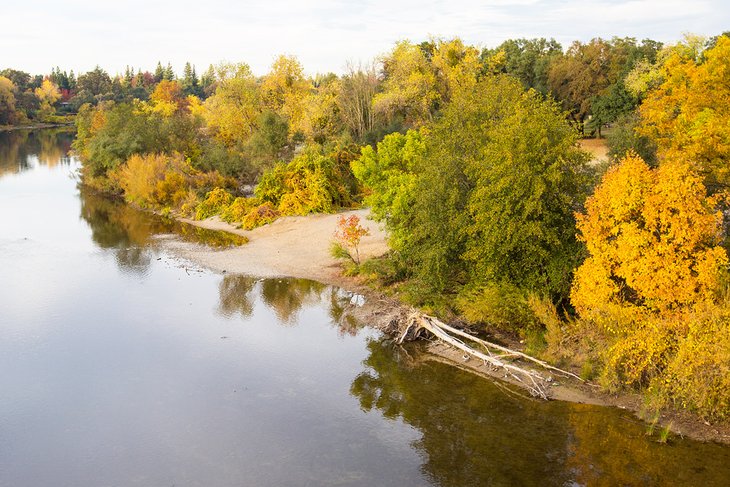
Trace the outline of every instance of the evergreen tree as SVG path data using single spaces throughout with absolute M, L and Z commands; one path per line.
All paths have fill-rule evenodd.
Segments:
M 157 67 L 156 67 L 154 75 L 154 80 L 157 84 L 158 83 L 164 78 L 165 73 L 164 69 L 161 64 L 162 63 L 158 61 Z
M 170 81 L 176 80 L 175 79 L 175 74 L 173 69 L 170 63 L 168 63 L 164 71 L 164 74 L 163 79 Z

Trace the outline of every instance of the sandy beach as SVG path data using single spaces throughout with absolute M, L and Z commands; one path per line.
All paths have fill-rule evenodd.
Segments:
M 209 229 L 225 231 L 249 238 L 248 244 L 223 250 L 212 250 L 208 247 L 181 243 L 171 243 L 176 253 L 203 266 L 219 272 L 228 272 L 265 277 L 289 277 L 306 278 L 344 287 L 351 287 L 355 281 L 341 277 L 340 263 L 330 255 L 330 247 L 339 217 L 354 215 L 360 217 L 361 225 L 369 230 L 369 234 L 363 237 L 359 249 L 362 260 L 383 255 L 388 251 L 385 232 L 381 226 L 368 218 L 369 210 L 361 209 L 332 214 L 320 214 L 305 216 L 283 217 L 270 224 L 249 231 L 240 229 L 215 217 L 200 221 L 181 219 L 183 222 Z

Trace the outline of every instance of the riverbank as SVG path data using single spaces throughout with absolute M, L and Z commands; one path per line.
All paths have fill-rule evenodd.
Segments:
M 74 127 L 74 122 L 72 119 L 71 121 L 62 123 L 38 123 L 18 126 L 14 125 L 0 125 L 0 132 L 12 131 L 19 130 L 32 130 L 53 128 L 70 127 Z
M 217 272 L 243 274 L 261 277 L 292 277 L 309 279 L 336 286 L 366 296 L 365 305 L 352 307 L 348 313 L 361 322 L 391 333 L 413 310 L 408 306 L 367 286 L 359 278 L 343 276 L 340 263 L 330 255 L 329 248 L 340 215 L 357 215 L 370 233 L 361 240 L 360 254 L 365 259 L 381 256 L 388 251 L 385 231 L 375 222 L 368 219 L 369 210 L 353 210 L 335 215 L 322 214 L 281 218 L 270 224 L 249 231 L 239 229 L 214 217 L 203 221 L 180 219 L 185 223 L 209 229 L 229 232 L 249 238 L 249 244 L 223 250 L 216 250 L 206 246 L 174 241 L 168 243 L 170 249 L 177 255 Z M 710 424 L 685 411 L 665 411 L 658 418 L 648 412 L 640 395 L 627 393 L 613 395 L 600 391 L 597 386 L 557 377 L 549 391 L 554 399 L 578 403 L 617 407 L 631 411 L 656 433 L 666 427 L 675 434 L 703 441 L 712 441 L 730 444 L 730 424 Z M 435 360 L 444 361 L 477 374 L 508 382 L 516 386 L 524 386 L 504 375 L 503 371 L 493 369 L 474 359 L 464 361 L 463 354 L 455 349 L 434 343 L 425 347 Z M 500 337 L 510 348 L 519 349 L 521 344 L 506 337 Z

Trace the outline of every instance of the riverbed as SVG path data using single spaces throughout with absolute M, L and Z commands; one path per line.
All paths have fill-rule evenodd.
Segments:
M 526 398 L 518 391 L 434 360 L 416 345 L 401 347 L 379 333 L 350 319 L 347 310 L 361 299 L 338 288 L 303 279 L 268 278 L 210 271 L 169 251 L 175 242 L 192 240 L 201 245 L 223 246 L 240 244 L 228 236 L 164 220 L 78 188 L 78 161 L 67 154 L 74 134 L 63 130 L 0 132 L 0 401 L 0 486 L 158 485 L 193 486 L 311 486 L 649 485 L 726 485 L 730 474 L 730 447 L 671 436 L 665 444 L 632 414 L 618 409 Z

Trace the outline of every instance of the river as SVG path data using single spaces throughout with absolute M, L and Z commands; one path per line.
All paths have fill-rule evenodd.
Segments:
M 212 273 L 168 252 L 170 239 L 189 239 L 212 245 L 231 244 L 227 236 L 169 222 L 79 189 L 76 175 L 80 162 L 67 154 L 74 134 L 56 130 L 0 132 L 0 486 L 314 486 L 729 485 L 730 447 L 673 437 L 664 445 L 632 414 L 616 409 L 524 398 L 510 389 L 431 359 L 415 345 L 400 348 L 375 331 L 355 325 L 343 310 L 354 297 L 339 289 L 306 280 L 270 279 Z

